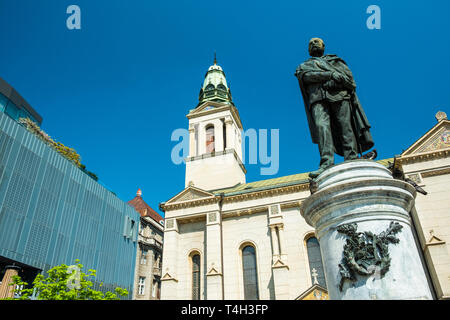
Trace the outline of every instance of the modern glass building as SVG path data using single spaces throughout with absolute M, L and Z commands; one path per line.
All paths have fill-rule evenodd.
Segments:
M 4 80 L 0 77 L 0 112 L 5 113 L 13 119 L 17 120 L 20 118 L 29 118 L 41 126 L 42 122 L 42 118 L 21 96 L 17 91 Z
M 104 291 L 112 291 L 118 286 L 129 290 L 129 300 L 133 291 L 134 274 L 137 248 L 137 230 L 140 217 L 139 213 L 108 190 L 17 122 L 22 112 L 41 124 L 42 118 L 27 104 L 17 104 L 2 90 L 0 98 L 0 176 L 0 282 L 6 272 L 7 266 L 15 265 L 23 279 L 31 283 L 38 272 L 45 272 L 55 265 L 63 264 L 72 265 L 77 258 L 88 269 L 98 270 L 93 288 Z M 19 111 L 13 112 L 10 103 L 14 103 Z M 5 89 L 5 81 L 0 85 Z

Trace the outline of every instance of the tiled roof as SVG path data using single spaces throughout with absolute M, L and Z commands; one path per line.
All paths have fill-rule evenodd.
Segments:
M 231 187 L 210 191 L 216 195 L 223 193 L 226 196 L 230 196 L 245 193 L 259 191 L 281 187 L 299 184 L 308 183 L 308 176 L 309 172 L 304 173 L 300 173 L 281 177 L 241 184 Z M 387 167 L 389 165 L 388 162 L 393 162 L 393 158 L 386 159 L 375 161 Z
M 141 195 L 136 195 L 133 199 L 127 202 L 130 205 L 134 207 L 136 211 L 140 213 L 141 217 L 150 217 L 158 223 L 162 223 L 159 221 L 164 221 L 164 219 L 143 200 Z

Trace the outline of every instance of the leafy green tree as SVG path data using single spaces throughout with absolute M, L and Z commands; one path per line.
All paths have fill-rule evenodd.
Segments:
M 119 296 L 128 296 L 128 290 L 119 287 L 115 288 L 115 293 L 111 292 L 102 293 L 104 292 L 92 290 L 93 282 L 88 279 L 96 277 L 96 270 L 89 269 L 87 275 L 83 270 L 83 266 L 77 258 L 75 265 L 69 266 L 64 264 L 54 267 L 48 271 L 48 276 L 46 279 L 42 274 L 38 274 L 34 280 L 31 288 L 25 288 L 29 285 L 18 276 L 14 276 L 11 285 L 16 285 L 15 293 L 21 296 L 17 298 L 8 298 L 14 300 L 29 300 L 35 290 L 35 295 L 38 300 L 119 300 Z

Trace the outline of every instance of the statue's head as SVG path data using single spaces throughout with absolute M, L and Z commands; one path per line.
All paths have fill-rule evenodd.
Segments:
M 321 57 L 324 53 L 325 45 L 322 39 L 318 38 L 312 38 L 309 42 L 309 52 L 310 56 L 315 57 Z

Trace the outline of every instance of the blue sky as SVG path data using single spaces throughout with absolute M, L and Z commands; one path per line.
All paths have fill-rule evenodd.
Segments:
M 198 93 L 208 67 L 212 64 L 214 51 L 226 74 L 245 129 L 280 129 L 280 161 L 278 174 L 272 176 L 260 176 L 261 164 L 246 165 L 248 182 L 315 170 L 319 162 L 318 148 L 310 140 L 303 104 L 297 81 L 293 74 L 298 64 L 308 58 L 307 45 L 310 38 L 316 36 L 324 39 L 327 53 L 337 54 L 347 62 L 357 82 L 357 92 L 370 123 L 379 159 L 391 157 L 402 152 L 436 123 L 434 115 L 439 110 L 449 113 L 450 92 L 448 88 L 450 69 L 449 55 L 450 1 L 363 1 L 231 1 L 69 0 L 0 0 L 0 31 L 2 44 L 0 54 L 0 76 L 12 85 L 44 118 L 42 128 L 55 139 L 77 150 L 88 170 L 95 172 L 103 183 L 125 201 L 132 199 L 138 188 L 142 188 L 144 200 L 157 211 L 159 203 L 167 200 L 184 188 L 185 165 L 174 165 L 171 160 L 171 151 L 176 143 L 170 140 L 173 130 L 188 127 L 186 113 L 198 104 Z M 68 30 L 66 26 L 66 8 L 73 3 L 81 8 L 81 30 Z M 368 30 L 366 8 L 373 3 L 381 8 L 381 30 Z

